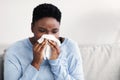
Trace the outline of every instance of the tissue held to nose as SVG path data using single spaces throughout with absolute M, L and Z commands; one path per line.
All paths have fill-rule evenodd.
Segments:
M 56 42 L 56 43 L 59 47 L 61 45 L 60 41 L 56 38 L 55 37 L 54 35 L 49 35 L 46 34 L 42 35 L 42 37 L 37 41 L 40 43 L 41 43 L 45 40 L 43 39 L 51 40 L 55 42 Z M 44 59 L 44 60 L 49 59 L 50 59 L 51 53 L 51 48 L 49 44 L 48 45 L 48 41 L 46 45 L 46 46 L 43 51 Z

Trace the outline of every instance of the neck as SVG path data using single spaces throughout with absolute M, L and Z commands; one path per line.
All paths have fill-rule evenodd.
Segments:
M 30 37 L 29 39 L 33 46 L 37 41 L 34 37 Z

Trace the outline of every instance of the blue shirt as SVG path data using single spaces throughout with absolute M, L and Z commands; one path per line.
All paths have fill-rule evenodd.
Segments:
M 73 41 L 67 38 L 65 38 L 64 42 L 61 44 L 60 49 L 61 51 L 59 56 L 58 59 L 54 60 L 44 60 L 40 66 L 40 69 L 38 70 L 31 65 L 31 63 L 33 59 L 33 53 L 32 48 L 33 46 L 30 41 L 28 37 L 27 39 L 22 40 L 15 43 L 9 47 L 6 51 L 5 55 L 4 70 L 4 80 L 84 80 L 83 73 L 82 62 L 80 52 L 77 44 Z

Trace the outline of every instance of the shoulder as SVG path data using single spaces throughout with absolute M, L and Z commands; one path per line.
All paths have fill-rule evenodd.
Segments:
M 26 43 L 28 39 L 28 38 L 25 39 L 17 41 L 9 46 L 5 51 L 5 55 L 9 55 L 14 54 L 18 52 L 25 47 Z
M 69 38 L 65 38 L 63 44 L 63 46 L 65 46 L 69 48 L 71 50 L 75 49 L 79 47 L 77 42 Z
M 75 41 L 69 38 L 65 38 L 65 39 L 61 46 L 61 49 L 65 51 L 70 55 L 71 54 L 72 55 L 76 54 L 76 55 L 80 53 L 78 43 Z
M 69 38 L 65 38 L 65 42 L 62 44 L 65 44 L 61 47 L 64 47 L 62 49 L 66 51 L 66 54 L 67 58 L 71 59 L 75 58 L 74 59 L 80 60 L 81 58 L 80 48 L 79 47 L 77 42 Z

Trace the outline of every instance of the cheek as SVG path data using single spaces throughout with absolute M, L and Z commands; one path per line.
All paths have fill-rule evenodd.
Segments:
M 43 34 L 39 33 L 34 33 L 34 36 L 38 41 L 39 37 L 40 39 Z
M 54 36 L 58 39 L 59 39 L 59 34 L 55 34 Z

